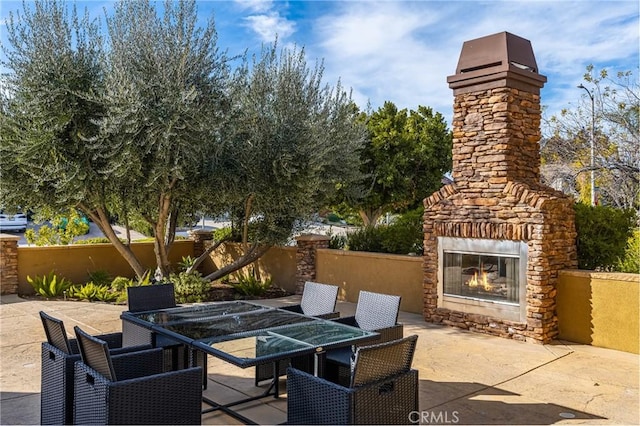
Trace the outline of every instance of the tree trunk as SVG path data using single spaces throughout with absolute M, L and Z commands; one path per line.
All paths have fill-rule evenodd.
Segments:
M 97 208 L 95 211 L 83 205 L 78 206 L 100 229 L 106 237 L 131 267 L 138 278 L 140 279 L 145 275 L 146 270 L 129 246 L 124 244 L 118 237 L 112 227 L 104 208 Z
M 170 245 L 166 242 L 170 240 L 166 235 L 168 229 L 167 225 L 169 218 L 171 203 L 171 199 L 170 195 L 163 194 L 160 198 L 159 203 L 159 215 L 154 227 L 154 249 L 157 266 L 157 271 L 162 276 L 157 278 L 168 277 L 169 275 L 171 266 L 168 258 L 168 254 Z
M 216 242 L 207 249 L 196 259 L 193 265 L 186 270 L 187 273 L 191 273 L 191 272 L 196 270 L 204 260 L 208 258 L 210 254 L 225 242 L 230 240 L 232 238 L 229 236 Z
M 378 208 L 379 209 L 367 210 L 363 209 L 359 210 L 359 214 L 363 221 L 365 227 L 372 226 L 377 226 L 377 223 L 382 214 L 382 210 Z
M 271 247 L 270 245 L 260 246 L 254 244 L 244 255 L 228 265 L 204 277 L 206 279 L 213 281 L 221 278 L 246 266 L 254 262 L 267 252 Z

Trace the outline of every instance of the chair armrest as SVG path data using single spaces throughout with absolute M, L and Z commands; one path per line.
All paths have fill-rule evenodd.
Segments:
M 351 389 L 342 386 L 291 367 L 287 371 L 287 424 L 328 424 L 333 425 L 350 424 L 350 397 Z
M 380 333 L 380 338 L 375 343 L 382 343 L 400 339 L 404 338 L 403 337 L 403 324 L 396 324 L 396 325 L 389 327 L 378 329 L 374 331 Z M 364 346 L 364 344 L 360 346 Z
M 374 341 L 369 341 L 356 346 L 364 346 L 369 345 L 373 343 L 381 343 L 385 342 L 399 339 L 403 338 L 403 324 L 398 323 L 393 326 L 374 330 L 372 330 L 380 334 L 380 337 Z M 357 327 L 359 327 L 354 315 L 348 317 L 344 317 L 333 319 L 333 321 Z
M 341 348 L 328 351 L 326 357 L 328 364 L 335 364 L 340 367 L 346 368 L 350 367 L 351 358 L 357 347 L 368 346 L 387 342 L 404 338 L 403 337 L 403 324 L 397 324 L 390 327 L 379 329 L 374 331 L 380 334 L 378 338 L 361 343 L 355 344 L 348 348 Z M 352 317 L 345 317 L 335 321 L 342 322 L 341 320 L 346 319 L 350 322 Z M 346 372 L 342 372 L 341 376 L 345 376 Z M 335 376 L 333 376 L 336 381 L 340 380 Z
M 114 382 L 108 380 L 82 362 L 76 362 L 75 367 L 74 391 L 75 401 L 74 423 L 79 424 L 201 424 L 202 386 L 201 382 L 202 368 L 196 367 Z

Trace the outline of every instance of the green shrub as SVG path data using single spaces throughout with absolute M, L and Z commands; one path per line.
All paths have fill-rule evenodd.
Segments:
M 411 254 L 422 255 L 423 251 L 423 242 L 424 238 L 422 220 L 422 209 L 408 212 L 397 218 L 394 222 L 389 225 L 381 225 L 376 227 L 370 226 L 359 229 L 349 234 L 347 244 L 349 250 L 358 251 L 378 252 L 396 254 Z
M 151 271 L 147 270 L 144 275 L 140 278 L 134 281 L 133 285 L 141 286 L 142 285 L 150 285 L 152 284 L 152 280 Z
M 169 280 L 174 284 L 176 299 L 176 303 L 191 303 L 207 301 L 211 287 L 211 285 L 209 281 L 202 278 L 201 274 L 196 271 L 190 273 L 182 272 L 175 274 L 170 274 Z
M 51 218 L 51 226 L 47 225 L 40 226 L 38 230 L 30 229 L 25 232 L 25 238 L 28 244 L 35 244 L 36 246 L 59 245 L 67 245 L 72 243 L 75 237 L 86 234 L 89 230 L 89 225 L 87 220 L 81 216 L 75 209 L 70 209 L 65 214 L 61 214 L 56 215 Z
M 101 270 L 93 271 L 88 273 L 88 281 L 95 283 L 96 285 L 105 286 L 110 286 L 112 279 L 108 271 Z
M 115 291 L 120 291 L 120 292 L 124 291 L 127 287 L 135 285 L 136 281 L 130 278 L 119 276 L 115 278 L 111 281 L 110 287 Z
M 194 265 L 197 259 L 191 256 L 183 256 L 181 261 L 178 264 L 179 270 L 181 271 L 185 271 Z
M 348 241 L 348 237 L 345 235 L 338 235 L 330 234 L 329 248 L 331 249 L 344 250 L 347 245 Z
M 80 300 L 97 301 L 110 302 L 114 301 L 118 298 L 119 294 L 118 292 L 114 291 L 107 285 L 99 285 L 92 282 L 89 282 L 83 285 L 76 285 L 70 288 L 69 296 Z
M 634 210 L 623 210 L 605 206 L 593 206 L 577 203 L 574 207 L 576 215 L 577 245 L 578 265 L 580 269 L 597 270 L 610 270 L 618 263 L 619 259 L 624 258 L 627 241 L 631 236 L 636 217 Z
M 383 234 L 383 247 L 386 253 L 403 254 L 412 254 L 423 255 L 423 249 L 424 236 L 423 225 L 423 208 L 409 211 L 397 218 L 392 224 L 388 225 L 386 230 Z
M 27 280 L 34 289 L 36 293 L 46 298 L 50 298 L 63 296 L 65 291 L 70 290 L 72 283 L 63 278 L 59 278 L 52 270 L 48 275 L 42 276 L 36 276 L 33 278 L 27 275 Z
M 233 232 L 232 228 L 228 226 L 229 227 L 218 228 L 220 229 L 215 229 L 213 232 L 213 237 L 214 241 L 220 241 L 226 238 L 227 238 L 231 237 Z
M 119 276 L 113 279 L 108 286 L 111 292 L 115 293 L 118 296 L 115 300 L 116 303 L 125 303 L 127 300 L 127 293 L 126 288 L 132 286 L 151 285 L 151 271 L 147 270 L 142 278 L 130 278 Z
M 348 234 L 347 246 L 349 250 L 356 251 L 379 252 L 384 252 L 383 243 L 383 227 L 378 227 L 368 226 L 366 227 L 360 228 Z
M 148 237 L 153 237 L 153 229 L 152 225 L 139 214 L 132 213 L 129 218 L 128 224 L 130 229 L 138 232 Z
M 270 278 L 264 280 L 260 280 L 256 278 L 255 273 L 244 274 L 242 273 L 237 273 L 236 275 L 238 282 L 232 284 L 236 290 L 241 294 L 247 296 L 261 296 L 265 294 L 267 290 L 271 287 L 272 283 L 272 279 Z
M 618 261 L 615 267 L 615 271 L 630 273 L 640 273 L 640 229 L 636 228 L 633 232 L 631 237 L 628 240 L 625 256 Z
M 77 240 L 73 243 L 75 244 L 110 244 L 110 242 L 108 238 L 104 237 L 96 237 L 94 238 L 90 238 Z M 122 240 L 120 240 L 124 242 L 126 241 Z

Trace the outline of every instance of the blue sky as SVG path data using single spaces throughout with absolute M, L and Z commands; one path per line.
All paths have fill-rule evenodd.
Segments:
M 401 108 L 415 109 L 419 105 L 429 106 L 443 114 L 449 123 L 452 115 L 453 94 L 446 81 L 447 76 L 454 74 L 462 45 L 464 41 L 504 31 L 510 32 L 531 41 L 540 73 L 547 76 L 548 81 L 542 91 L 542 104 L 552 113 L 579 102 L 585 92 L 577 88 L 588 64 L 592 64 L 598 69 L 607 68 L 610 72 L 632 70 L 637 78 L 640 44 L 640 8 L 638 0 L 622 1 L 517 1 L 306 1 L 211 0 L 198 2 L 198 12 L 203 22 L 213 14 L 219 35 L 219 46 L 232 54 L 259 51 L 262 44 L 273 42 L 277 34 L 281 46 L 295 45 L 304 47 L 310 64 L 319 59 L 324 60 L 326 83 L 334 84 L 340 79 L 344 87 L 353 89 L 353 99 L 364 109 L 369 101 L 375 110 L 388 99 Z M 112 9 L 113 1 L 78 1 L 80 7 L 88 6 L 94 16 L 102 16 L 102 8 Z M 0 16 L 2 32 L 8 11 L 22 8 L 22 2 L 2 0 Z

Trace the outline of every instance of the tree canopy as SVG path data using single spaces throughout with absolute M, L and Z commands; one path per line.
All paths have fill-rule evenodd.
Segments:
M 6 56 L 3 66 L 9 70 L 1 96 L 2 109 L 0 167 L 2 171 L 0 203 L 38 210 L 62 211 L 71 206 L 80 209 L 95 222 L 141 278 L 146 271 L 126 240 L 122 241 L 111 225 L 116 220 L 128 227 L 132 218 L 146 222 L 153 233 L 158 271 L 167 276 L 170 267 L 168 257 L 178 224 L 196 211 L 211 214 L 228 213 L 242 219 L 256 246 L 282 241 L 335 187 L 338 181 L 353 174 L 341 172 L 355 168 L 363 133 L 355 118 L 349 96 L 339 87 L 322 86 L 322 64 L 309 71 L 302 51 L 268 48 L 251 63 L 219 51 L 213 18 L 199 27 L 195 1 L 165 2 L 160 16 L 154 2 L 143 0 L 118 2 L 112 15 L 106 18 L 106 39 L 99 32 L 100 21 L 68 11 L 63 1 L 36 1 L 20 13 L 10 15 L 7 30 L 9 45 L 1 47 Z
M 596 71 L 593 66 L 588 66 L 584 78 L 584 85 L 590 93 L 583 91 L 580 104 L 564 109 L 560 113 L 549 118 L 543 130 L 544 136 L 541 142 L 541 151 L 543 163 L 543 177 L 547 183 L 552 184 L 562 182 L 565 191 L 571 193 L 584 202 L 588 202 L 591 190 L 589 177 L 591 170 L 595 171 L 595 180 L 599 204 L 620 208 L 640 208 L 640 193 L 638 189 L 640 182 L 640 152 L 638 148 L 640 144 L 640 94 L 637 77 L 632 71 L 622 71 L 611 75 L 607 69 Z M 594 164 L 591 168 L 591 142 L 592 120 L 594 139 Z M 591 100 L 593 96 L 593 118 Z
M 441 187 L 444 174 L 451 170 L 452 136 L 442 115 L 425 106 L 418 106 L 417 110 L 398 109 L 393 102 L 388 101 L 376 111 L 361 117 L 368 129 L 368 138 L 361 155 L 361 170 L 363 178 L 359 182 L 359 192 L 350 203 L 358 209 L 365 225 L 375 225 L 378 219 L 387 212 L 401 212 L 418 207 L 423 199 Z M 343 190 L 354 192 L 353 187 Z

